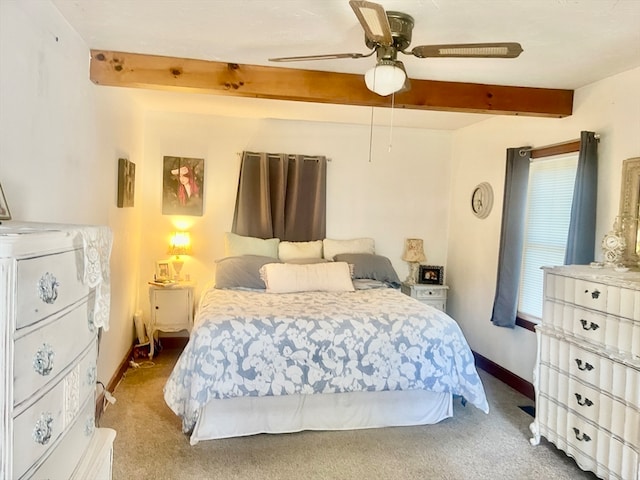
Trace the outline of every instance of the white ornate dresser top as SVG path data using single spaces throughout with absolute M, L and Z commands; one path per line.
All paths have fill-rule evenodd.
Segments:
M 549 270 L 558 275 L 563 275 L 590 281 L 606 283 L 611 285 L 634 290 L 640 290 L 640 271 L 636 270 L 632 270 L 625 272 L 616 272 L 613 267 L 595 268 L 584 265 L 572 265 L 568 266 L 542 267 L 545 270 Z

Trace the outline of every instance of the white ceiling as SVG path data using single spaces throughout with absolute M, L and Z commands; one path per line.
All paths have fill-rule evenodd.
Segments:
M 525 50 L 517 59 L 424 59 L 400 55 L 410 78 L 565 89 L 574 89 L 640 65 L 640 0 L 380 0 L 384 8 L 410 14 L 415 20 L 412 45 L 512 41 L 520 42 Z M 270 57 L 352 52 L 367 53 L 363 32 L 347 0 L 51 0 L 90 48 L 248 64 L 277 66 L 362 74 L 374 65 L 375 57 L 280 64 L 269 63 Z M 369 107 L 345 107 L 336 118 L 331 107 L 295 103 L 221 97 L 145 91 L 138 91 L 136 96 L 146 108 L 229 114 L 237 107 L 248 116 L 348 122 L 368 124 L 372 115 Z M 394 124 L 432 128 L 454 129 L 485 119 L 486 115 L 434 112 L 396 111 Z M 390 116 L 382 109 L 376 109 L 374 115 L 381 124 Z

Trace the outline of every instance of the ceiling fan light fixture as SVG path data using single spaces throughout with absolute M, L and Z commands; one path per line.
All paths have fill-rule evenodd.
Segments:
M 402 89 L 405 83 L 406 78 L 406 74 L 404 70 L 393 63 L 382 63 L 382 62 L 366 72 L 365 77 L 365 83 L 368 89 L 377 94 L 383 96 L 387 96 Z

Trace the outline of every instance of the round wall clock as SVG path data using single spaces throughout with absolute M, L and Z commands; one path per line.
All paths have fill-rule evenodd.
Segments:
M 491 185 L 486 182 L 482 182 L 475 187 L 472 193 L 471 202 L 471 208 L 473 213 L 479 218 L 483 219 L 487 217 L 491 211 L 493 204 L 493 191 Z

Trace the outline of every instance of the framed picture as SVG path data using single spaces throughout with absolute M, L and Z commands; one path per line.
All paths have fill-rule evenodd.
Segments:
M 124 207 L 134 207 L 135 179 L 135 164 L 127 159 L 121 158 L 118 161 L 118 182 L 117 203 L 117 207 L 121 208 Z
M 0 220 L 11 220 L 11 216 L 9 208 L 1 185 L 0 186 Z
M 430 284 L 443 285 L 443 266 L 437 266 L 419 265 L 419 272 L 418 283 L 423 284 Z
M 171 276 L 170 269 L 170 263 L 167 261 L 158 261 L 156 264 L 156 275 L 155 280 L 159 281 L 170 280 Z
M 186 215 L 203 216 L 204 172 L 204 159 L 180 157 L 165 156 L 163 160 L 163 166 L 162 215 Z

